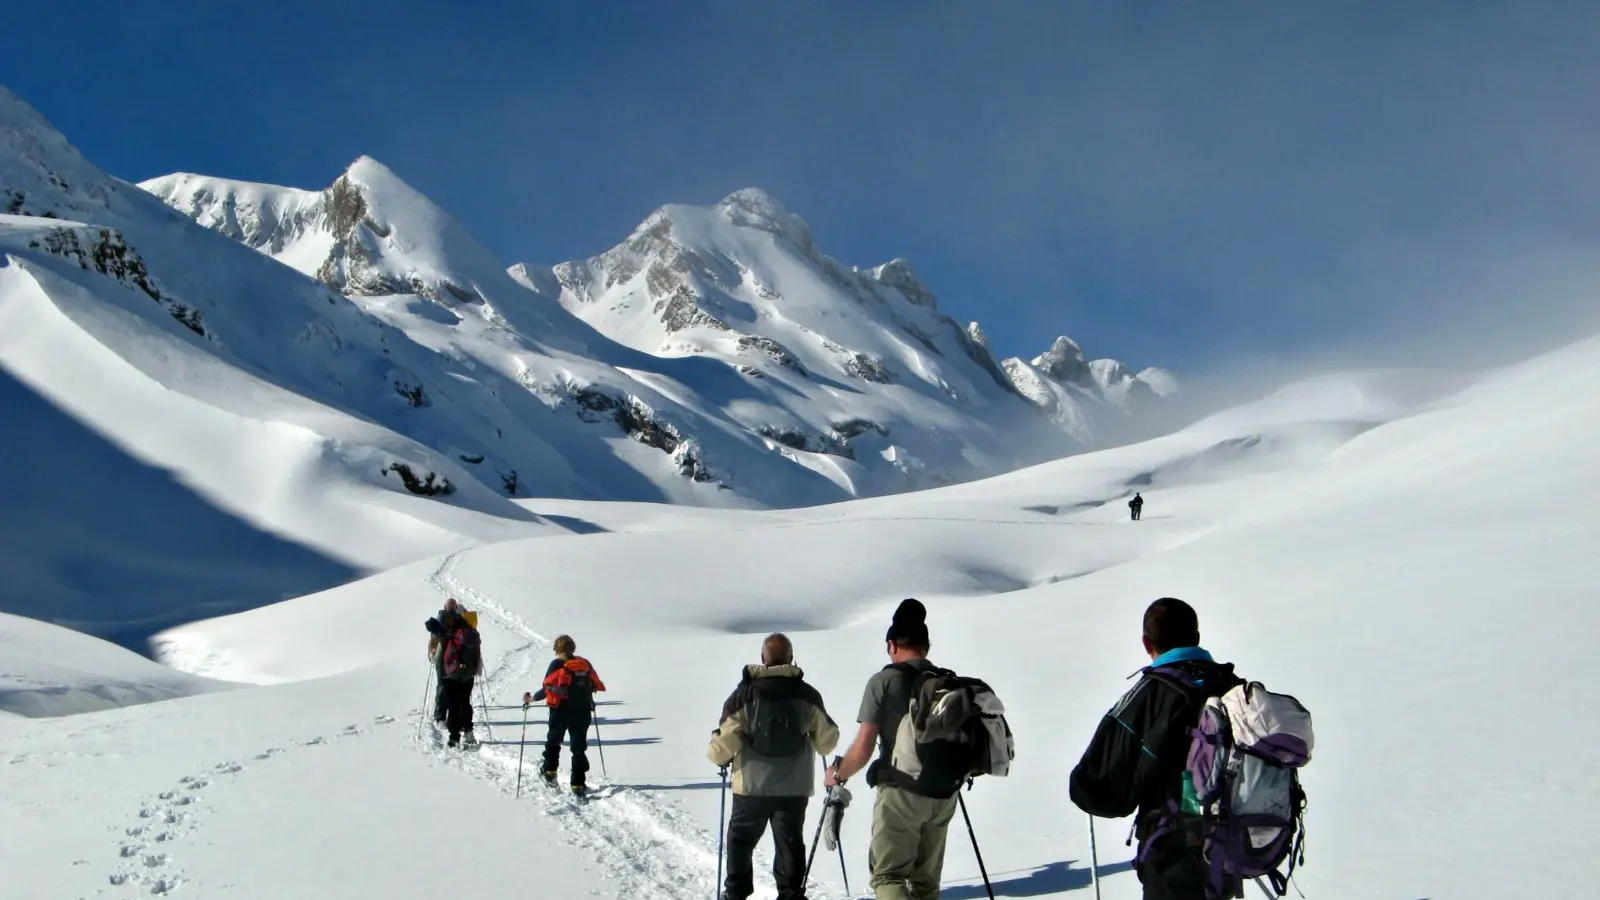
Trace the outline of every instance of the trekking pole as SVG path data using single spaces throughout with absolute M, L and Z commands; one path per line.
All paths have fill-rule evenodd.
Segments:
M 846 896 L 852 896 L 849 886 L 847 870 L 846 868 L 843 847 L 841 839 L 837 846 L 841 870 L 841 875 L 846 893 Z
M 724 766 L 719 769 L 719 774 L 721 778 L 721 798 L 719 812 L 719 827 L 718 832 L 719 838 L 717 856 L 717 870 L 716 881 L 714 885 L 714 898 L 720 899 L 722 895 L 722 877 L 725 831 L 726 801 L 728 782 L 728 768 Z
M 522 781 L 523 767 L 523 763 L 526 741 L 526 732 L 528 721 L 528 713 L 529 705 L 524 702 L 523 707 L 524 716 L 522 725 L 521 738 L 519 744 L 518 767 L 516 787 L 516 797 L 520 799 L 520 788 Z
M 417 739 L 421 741 L 428 711 L 428 705 L 427 701 L 433 683 L 434 667 L 430 661 L 423 699 L 419 713 L 417 732 Z
M 591 696 L 591 703 L 592 721 L 595 731 L 596 741 L 596 745 L 602 766 L 602 773 L 604 778 L 609 782 L 609 776 L 607 771 L 603 749 L 603 741 L 601 738 L 599 724 L 599 718 L 597 710 L 597 705 Z
M 805 870 L 804 883 L 809 884 L 811 870 L 820 840 L 820 837 L 831 803 L 825 800 L 810 850 Z
M 824 802 L 818 824 L 808 856 L 803 883 L 808 885 L 813 863 L 820 840 L 820 836 L 831 804 L 832 797 L 830 792 Z M 827 761 L 825 756 L 819 757 L 823 762 L 826 773 Z
M 1100 888 L 1098 880 L 1098 864 L 1094 816 L 1088 816 L 1089 842 L 1091 854 L 1091 878 L 1096 900 L 1100 900 Z
M 990 900 L 994 900 L 994 895 L 981 854 L 963 797 L 958 793 L 958 800 L 969 834 L 984 882 L 987 894 Z
M 481 678 L 478 678 L 477 685 L 479 692 L 483 725 L 489 738 L 493 739 L 492 725 L 489 720 L 486 688 Z

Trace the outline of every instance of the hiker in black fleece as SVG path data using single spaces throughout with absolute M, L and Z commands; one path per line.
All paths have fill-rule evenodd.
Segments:
M 1144 900 L 1205 900 L 1207 872 L 1197 844 L 1181 829 L 1167 833 L 1146 844 L 1170 802 L 1181 798 L 1191 728 L 1197 727 L 1203 696 L 1219 696 L 1240 682 L 1230 664 L 1218 665 L 1199 644 L 1198 618 L 1190 605 L 1171 597 L 1155 601 L 1145 612 L 1143 644 L 1152 661 L 1137 684 L 1105 715 L 1084 755 L 1070 776 L 1070 797 L 1077 806 L 1094 817 L 1123 818 L 1138 811 L 1134 826 L 1140 843 L 1134 866 L 1144 888 Z M 1198 689 L 1193 694 L 1163 676 L 1173 677 Z

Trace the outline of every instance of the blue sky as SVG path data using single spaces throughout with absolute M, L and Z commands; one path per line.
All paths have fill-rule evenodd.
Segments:
M 980 320 L 1001 355 L 1035 355 L 1059 332 L 1076 336 L 1093 355 L 1209 373 L 1264 357 L 1452 360 L 1466 354 L 1515 353 L 1600 324 L 1592 288 L 1600 279 L 1600 53 L 1600 6 L 1592 4 L 1429 2 L 1266 3 L 551 2 L 123 2 L 11 4 L 0 80 L 40 109 L 99 166 L 132 181 L 180 170 L 320 189 L 359 154 L 375 156 L 450 210 L 507 263 L 586 257 L 616 244 L 653 209 L 667 202 L 709 203 L 742 186 L 765 187 L 811 223 L 823 250 L 854 265 L 907 256 L 955 317 Z

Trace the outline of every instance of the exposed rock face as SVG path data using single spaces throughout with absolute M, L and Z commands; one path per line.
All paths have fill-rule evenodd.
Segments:
M 596 422 L 608 417 L 629 437 L 640 443 L 662 451 L 671 456 L 681 474 L 697 482 L 716 482 L 715 478 L 705 466 L 696 442 L 684 436 L 677 427 L 661 419 L 643 402 L 632 396 L 618 398 L 595 388 L 577 388 L 572 396 L 579 408 L 579 414 L 585 421 Z
M 1066 383 L 1083 383 L 1091 373 L 1082 348 L 1077 342 L 1065 336 L 1060 336 L 1055 340 L 1050 349 L 1033 360 L 1032 365 L 1054 379 Z

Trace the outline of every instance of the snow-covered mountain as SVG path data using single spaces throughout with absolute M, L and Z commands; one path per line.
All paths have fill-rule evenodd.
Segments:
M 1081 448 L 1096 442 L 1094 421 L 1122 414 L 1130 383 L 1118 362 L 1103 359 L 1092 365 L 1111 367 L 1098 381 L 1088 377 L 1056 397 L 1025 389 L 995 357 L 979 323 L 961 324 L 940 310 L 936 296 L 903 258 L 864 271 L 841 263 L 818 250 L 809 225 L 764 191 L 746 188 L 712 207 L 671 205 L 654 212 L 624 243 L 597 257 L 544 269 L 524 263 L 513 267 L 512 275 L 532 290 L 551 297 L 607 335 L 638 350 L 660 356 L 706 356 L 724 360 L 750 377 L 780 378 L 806 395 L 806 402 L 787 404 L 793 415 L 818 427 L 812 408 L 829 405 L 841 384 L 853 391 L 852 406 L 871 412 L 870 420 L 888 429 L 909 428 L 955 415 L 1010 431 L 1003 440 L 1031 446 L 1032 421 L 1015 422 L 1018 396 L 1044 411 Z
M 742 191 L 713 207 L 665 207 L 618 248 L 584 263 L 506 268 L 455 219 L 376 161 L 362 157 L 319 192 L 180 174 L 133 186 L 99 170 L 27 103 L 0 88 L 0 362 L 13 421 L 34 423 L 5 433 L 9 443 L 55 434 L 51 453 L 19 446 L 26 481 L 71 478 L 65 459 L 93 459 L 119 474 L 115 492 L 142 510 L 204 508 L 205 515 L 95 519 L 27 522 L 23 503 L 7 506 L 5 526 L 20 535 L 8 548 L 29 587 L 4 606 L 97 631 L 109 619 L 153 629 L 194 611 L 247 607 L 332 580 L 472 543 L 586 527 L 535 516 L 516 502 L 529 497 L 666 502 L 702 506 L 795 507 L 972 479 L 1084 448 L 1128 407 L 1115 379 L 1069 385 L 1045 400 L 994 359 L 980 328 L 951 320 L 903 260 L 859 271 L 820 254 L 805 223 L 759 191 Z M 124 554 L 90 586 L 65 575 L 72 530 L 119 547 L 135 532 L 156 539 L 151 550 Z M 205 571 L 185 563 L 198 554 L 217 563 Z
M 866 272 L 846 267 L 816 250 L 808 225 L 760 190 L 740 191 L 714 207 L 669 206 L 653 214 L 625 243 L 594 259 L 547 268 L 522 263 L 505 270 L 458 222 L 375 161 L 363 158 L 321 193 L 183 174 L 148 181 L 141 186 L 208 228 L 243 242 L 345 293 L 355 304 L 422 341 L 503 369 L 506 345 L 527 337 L 598 364 L 576 388 L 550 385 L 563 379 L 524 360 L 519 381 L 531 389 L 576 395 L 594 385 L 608 396 L 577 400 L 605 405 L 644 403 L 676 456 L 679 473 L 765 505 L 792 505 L 952 482 L 1081 449 L 1093 441 L 1092 408 L 1121 409 L 1120 388 L 1087 389 L 1053 404 L 1085 409 L 1064 437 L 996 361 L 976 323 L 965 327 L 939 311 L 933 294 L 900 259 Z M 722 503 L 725 499 L 675 487 L 660 492 L 677 502 Z M 622 384 L 603 370 L 605 364 L 627 373 Z M 657 389 L 644 399 L 627 381 Z M 631 497 L 626 493 L 592 491 L 581 496 Z M 649 430 L 630 429 L 636 438 L 652 441 Z M 530 486 L 547 497 L 562 491 Z
M 1011 381 L 1022 394 L 1039 407 L 1050 420 L 1084 442 L 1092 442 L 1098 432 L 1092 412 L 1099 411 L 1102 420 L 1115 417 L 1106 413 L 1107 407 L 1122 414 L 1121 420 L 1134 419 L 1152 404 L 1179 394 L 1178 380 L 1168 371 L 1152 367 L 1133 375 L 1120 361 L 1109 359 L 1087 360 L 1081 345 L 1066 336 L 1059 336 L 1049 349 L 1030 361 L 1010 357 L 1001 363 Z

